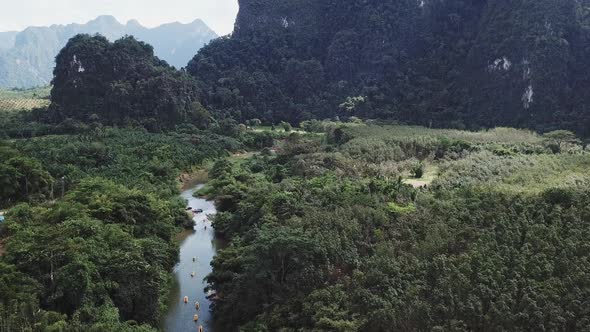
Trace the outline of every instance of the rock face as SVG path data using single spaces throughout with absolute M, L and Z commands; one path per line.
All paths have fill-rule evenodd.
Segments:
M 541 127 L 551 129 L 564 126 L 583 132 L 582 122 L 588 123 L 589 113 L 578 108 L 583 105 L 589 105 L 586 91 L 590 86 L 581 77 L 588 77 L 589 60 L 588 43 L 589 31 L 584 25 L 582 14 L 586 10 L 579 1 L 566 0 L 544 0 L 542 1 L 489 1 L 482 11 L 481 17 L 478 21 L 480 28 L 472 43 L 465 66 L 464 80 L 469 92 L 471 108 L 469 113 L 478 118 L 479 122 L 489 126 L 499 123 L 515 126 Z
M 186 68 L 209 88 L 208 106 L 218 111 L 233 114 L 243 118 L 262 118 L 268 121 L 286 120 L 296 122 L 311 117 L 325 118 L 337 115 L 355 115 L 380 118 L 391 118 L 419 124 L 476 128 L 483 126 L 509 125 L 544 130 L 565 127 L 590 135 L 589 93 L 590 61 L 589 0 L 339 0 L 241 0 L 234 33 L 231 37 L 216 41 L 200 52 Z M 348 97 L 359 97 L 364 102 L 348 107 L 340 107 Z
M 108 125 L 122 125 L 139 124 L 150 130 L 157 131 L 184 123 L 199 125 L 201 107 L 198 102 L 199 94 L 196 82 L 188 75 L 171 67 L 155 56 L 151 45 L 138 41 L 133 36 L 128 36 L 111 43 L 105 37 L 82 34 L 72 37 L 57 56 L 49 109 L 42 114 L 44 121 L 55 123 L 71 123 L 71 120 L 88 123 L 100 123 Z
M 52 72 L 55 65 L 54 58 L 72 36 L 83 33 L 92 35 L 98 33 L 113 41 L 127 35 L 131 35 L 154 46 L 156 55 L 178 68 L 184 67 L 194 54 L 205 44 L 217 36 L 203 21 L 197 20 L 189 24 L 173 23 L 163 25 L 152 29 L 141 26 L 138 22 L 133 20 L 125 24 L 121 24 L 113 16 L 101 16 L 96 19 L 85 24 L 55 25 L 48 27 L 30 27 L 19 33 L 0 33 L 0 87 L 29 87 L 49 84 L 52 78 Z

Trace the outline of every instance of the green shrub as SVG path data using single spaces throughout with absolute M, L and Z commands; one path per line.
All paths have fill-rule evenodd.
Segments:
M 280 125 L 283 129 L 286 132 L 290 132 L 292 131 L 292 127 L 290 123 L 283 121 L 280 124 Z
M 412 177 L 416 178 L 417 179 L 422 178 L 423 174 L 424 176 L 424 171 L 425 167 L 423 163 L 424 162 L 416 162 L 418 163 L 414 164 L 411 170 Z
M 401 215 L 412 213 L 416 211 L 416 206 L 412 203 L 407 204 L 409 205 L 404 206 L 397 204 L 399 203 L 394 202 L 390 202 L 389 204 L 388 202 L 388 208 L 389 212 L 396 214 Z

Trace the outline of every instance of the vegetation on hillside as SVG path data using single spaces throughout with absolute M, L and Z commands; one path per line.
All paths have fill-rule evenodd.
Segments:
M 202 82 L 206 106 L 214 112 L 229 114 L 241 121 L 256 117 L 267 123 L 285 121 L 295 124 L 313 118 L 347 117 L 382 118 L 435 127 L 474 128 L 502 126 L 525 127 L 542 132 L 566 128 L 588 137 L 590 125 L 588 90 L 590 29 L 587 16 L 588 1 L 564 0 L 482 1 L 447 0 L 323 1 L 304 0 L 296 1 L 244 0 L 240 2 L 240 10 L 233 35 L 213 41 L 201 50 L 189 64 L 187 70 Z
M 188 123 L 203 127 L 209 123 L 211 115 L 199 104 L 199 94 L 197 85 L 189 76 L 175 69 L 156 57 L 152 47 L 131 37 L 125 37 L 112 43 L 102 36 L 77 35 L 70 40 L 57 56 L 51 95 L 51 105 L 47 113 L 43 115 L 43 119 L 52 123 L 60 123 L 68 119 L 72 119 L 88 123 L 96 122 L 108 125 L 120 125 L 137 124 L 154 131 L 170 128 L 183 123 Z

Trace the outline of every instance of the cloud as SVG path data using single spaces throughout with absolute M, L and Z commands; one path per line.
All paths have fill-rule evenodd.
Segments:
M 230 33 L 233 29 L 233 25 L 238 9 L 237 0 L 17 0 L 4 3 L 0 12 L 0 31 L 21 30 L 29 26 L 45 26 L 53 24 L 84 23 L 100 15 L 112 15 L 122 22 L 132 19 L 136 19 L 144 25 L 152 27 L 165 23 L 177 21 L 187 23 L 199 18 L 206 22 L 209 26 L 219 34 L 224 35 Z

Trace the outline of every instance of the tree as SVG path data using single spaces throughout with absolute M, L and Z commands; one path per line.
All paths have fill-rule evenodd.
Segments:
M 547 143 L 556 145 L 556 149 L 554 152 L 558 153 L 561 152 L 564 144 L 576 144 L 580 143 L 580 141 L 573 132 L 565 130 L 555 130 L 557 131 L 552 131 L 544 134 L 543 137 Z
M 190 122 L 196 125 L 198 128 L 205 129 L 209 128 L 213 120 L 213 117 L 209 111 L 199 102 L 193 102 L 191 106 L 190 114 L 191 120 Z
M 254 128 L 260 126 L 262 123 L 263 122 L 259 119 L 256 118 L 254 119 L 249 120 L 249 125 Z
M 282 127 L 285 132 L 290 132 L 292 131 L 292 127 L 290 123 L 283 121 L 279 124 Z
M 413 177 L 417 179 L 422 178 L 422 177 L 424 173 L 424 167 L 425 169 L 423 162 L 419 161 L 412 166 L 411 172 Z
M 356 31 L 351 29 L 340 31 L 335 35 L 331 44 L 328 48 L 328 53 L 326 63 L 329 73 L 332 78 L 341 79 L 351 81 L 353 80 L 359 64 L 361 60 L 362 40 Z
M 362 96 L 357 96 L 355 97 L 347 97 L 347 99 L 343 103 L 339 105 L 339 108 L 345 111 L 350 114 L 355 114 L 359 109 L 365 102 L 366 98 Z
M 241 132 L 239 125 L 234 119 L 230 118 L 226 118 L 221 120 L 216 123 L 212 130 L 218 134 L 236 138 L 240 136 Z
M 14 200 L 20 199 L 20 193 L 21 187 L 19 181 L 21 175 L 15 167 L 2 163 L 0 163 L 0 198 L 1 206 L 5 206 L 9 204 Z
M 47 195 L 51 194 L 53 179 L 49 173 L 43 169 L 39 161 L 28 157 L 16 156 L 0 164 L 0 182 L 3 186 L 0 190 L 0 205 L 6 206 L 7 204 L 25 200 L 29 200 L 36 195 Z
M 231 174 L 232 170 L 232 164 L 227 158 L 223 158 L 216 161 L 213 166 L 209 172 L 210 177 L 215 179 L 220 178 L 225 175 L 227 174 Z

